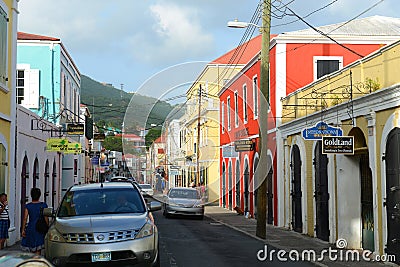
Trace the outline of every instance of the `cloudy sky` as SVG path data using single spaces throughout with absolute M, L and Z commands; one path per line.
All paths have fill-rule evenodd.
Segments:
M 132 0 L 19 0 L 19 20 L 18 31 L 60 38 L 82 74 L 86 75 L 98 81 L 111 83 L 119 89 L 122 83 L 125 91 L 138 91 L 146 81 L 164 69 L 187 62 L 207 62 L 217 58 L 239 44 L 245 30 L 226 28 L 227 21 L 237 18 L 242 21 L 250 21 L 260 1 L 254 0 Z M 360 17 L 379 15 L 395 17 L 400 16 L 398 0 L 289 0 L 272 0 L 274 6 L 271 33 L 279 33 L 307 28 L 307 25 L 293 17 L 278 11 L 276 7 L 289 3 L 291 9 L 315 26 L 344 22 L 375 6 Z M 309 14 L 325 6 L 322 10 Z

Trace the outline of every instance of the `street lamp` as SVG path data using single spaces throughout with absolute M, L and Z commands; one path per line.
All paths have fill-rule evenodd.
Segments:
M 245 28 L 249 26 L 254 26 L 258 28 L 260 28 L 260 26 L 256 24 L 248 22 L 243 22 L 239 21 L 236 19 L 233 21 L 229 21 L 227 24 L 228 27 L 233 28 Z
M 261 27 L 252 23 L 234 21 L 228 22 L 228 27 L 239 28 L 243 28 L 252 25 L 261 28 L 262 40 L 260 63 L 260 92 L 264 98 L 260 100 L 259 128 L 260 130 L 258 152 L 260 156 L 260 160 L 255 173 L 255 177 L 259 185 L 257 196 L 257 220 L 256 235 L 261 238 L 266 239 L 266 227 L 267 201 L 266 197 L 267 189 L 267 179 L 266 179 L 270 166 L 268 166 L 268 159 L 267 152 L 268 148 L 267 143 L 268 120 L 269 86 L 269 59 L 270 37 L 271 11 L 271 0 L 263 0 L 262 15 L 262 25 Z

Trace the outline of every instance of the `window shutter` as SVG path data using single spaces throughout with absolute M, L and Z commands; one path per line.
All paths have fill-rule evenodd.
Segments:
M 29 69 L 25 71 L 26 78 L 25 83 L 26 84 L 24 101 L 23 102 L 23 106 L 27 108 L 38 109 L 39 107 L 39 70 L 37 69 Z

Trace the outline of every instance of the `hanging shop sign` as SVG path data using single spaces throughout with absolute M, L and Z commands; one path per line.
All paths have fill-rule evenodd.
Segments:
M 67 139 L 54 138 L 50 138 L 46 140 L 46 150 L 50 152 L 61 152 L 66 154 L 71 153 L 72 153 L 76 154 L 81 153 L 81 144 L 76 142 L 74 142 L 70 143 Z
M 48 138 L 46 144 L 46 150 L 52 152 L 62 152 L 67 150 L 68 148 L 68 141 L 67 139 L 55 138 Z
M 77 154 L 81 153 L 81 144 L 76 142 L 71 142 L 73 143 L 68 143 L 68 146 L 66 151 L 64 151 L 64 153 L 69 154 Z
M 310 128 L 305 128 L 302 132 L 302 137 L 306 140 L 322 140 L 323 135 L 324 136 L 342 136 L 343 134 L 343 130 L 339 127 L 333 127 L 322 121 L 317 123 L 314 127 Z
M 93 139 L 94 137 L 94 141 L 104 141 L 105 139 L 105 134 L 103 133 L 95 133 Z
M 235 151 L 237 152 L 246 151 L 250 151 L 254 150 L 254 142 L 251 140 L 239 140 L 234 142 L 235 146 Z
M 354 153 L 354 136 L 323 136 L 322 139 L 322 153 L 325 154 L 342 154 L 353 155 Z
M 85 128 L 83 123 L 70 123 L 66 124 L 66 131 L 68 135 L 84 135 L 85 133 Z

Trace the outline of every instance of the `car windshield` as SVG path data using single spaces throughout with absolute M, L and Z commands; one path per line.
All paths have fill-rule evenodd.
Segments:
M 200 197 L 199 193 L 195 190 L 179 189 L 174 189 L 170 191 L 169 196 L 171 198 L 178 198 L 195 199 L 199 199 Z
M 143 189 L 152 189 L 151 185 L 149 184 L 139 184 L 140 188 Z
M 66 217 L 86 215 L 108 214 L 131 213 L 144 213 L 146 209 L 139 192 L 135 189 L 123 188 L 101 188 L 97 189 L 68 191 L 62 201 L 58 213 L 58 217 Z

